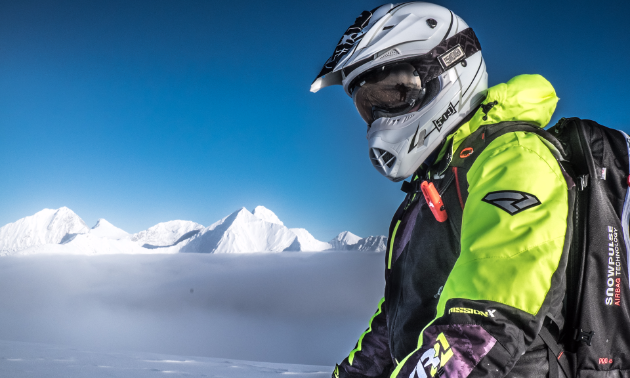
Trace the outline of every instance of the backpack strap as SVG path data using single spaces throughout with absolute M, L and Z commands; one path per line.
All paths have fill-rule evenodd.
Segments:
M 444 172 L 448 167 L 452 167 L 455 175 L 459 198 L 462 209 L 467 201 L 468 185 L 466 178 L 467 173 L 474 163 L 476 159 L 491 142 L 503 135 L 513 132 L 526 132 L 536 134 L 539 138 L 549 149 L 558 162 L 569 189 L 575 186 L 572 174 L 567 172 L 566 162 L 565 158 L 566 154 L 564 148 L 557 138 L 547 131 L 527 122 L 515 121 L 508 121 L 495 124 L 482 126 L 466 138 L 459 146 L 456 151 L 451 151 L 452 147 L 449 146 L 446 158 L 438 164 L 437 171 Z M 569 168 L 568 172 L 573 172 Z
M 565 377 L 570 378 L 574 378 L 573 372 L 569 363 L 567 356 L 547 327 L 544 324 L 539 333 L 539 335 L 547 346 L 549 355 L 548 354 L 549 366 L 549 378 L 556 378 L 560 377 L 558 367 L 560 367 L 563 372 Z

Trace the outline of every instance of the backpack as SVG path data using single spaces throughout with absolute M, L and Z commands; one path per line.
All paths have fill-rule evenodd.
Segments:
M 593 121 L 576 118 L 562 119 L 544 135 L 538 134 L 548 139 L 549 133 L 561 145 L 564 161 L 560 163 L 575 182 L 576 190 L 573 219 L 573 233 L 566 274 L 567 288 L 565 299 L 565 324 L 558 343 L 545 326 L 540 335 L 553 353 L 558 364 L 550 362 L 550 377 L 558 376 L 558 365 L 568 377 L 630 377 L 630 294 L 628 262 L 628 252 L 630 248 L 629 220 L 630 214 L 630 171 L 629 164 L 630 138 L 623 132 L 602 126 Z

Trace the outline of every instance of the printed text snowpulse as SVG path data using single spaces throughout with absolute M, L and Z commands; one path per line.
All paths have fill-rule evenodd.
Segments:
M 621 298 L 621 258 L 619 246 L 618 233 L 616 228 L 608 226 L 608 270 L 606 286 L 606 294 L 605 301 L 606 305 L 615 305 L 620 306 Z

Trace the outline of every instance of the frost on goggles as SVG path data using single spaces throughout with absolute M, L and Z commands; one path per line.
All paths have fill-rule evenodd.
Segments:
M 381 67 L 367 73 L 356 80 L 357 84 L 352 90 L 352 96 L 356 109 L 369 126 L 378 118 L 399 116 L 417 110 L 424 95 L 421 81 L 415 68 L 410 63 L 400 63 Z

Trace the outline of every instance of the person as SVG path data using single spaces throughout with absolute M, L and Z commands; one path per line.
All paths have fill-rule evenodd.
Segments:
M 570 200 L 573 184 L 559 163 L 559 149 L 543 135 L 559 100 L 552 85 L 540 75 L 521 75 L 489 89 L 481 46 L 473 30 L 460 17 L 443 7 L 421 1 L 386 5 L 362 13 L 348 29 L 310 88 L 312 92 L 331 85 L 342 85 L 366 123 L 370 162 L 382 175 L 395 182 L 402 181 L 407 196 L 394 215 L 389 231 L 385 266 L 386 290 L 367 328 L 349 354 L 335 369 L 332 377 L 393 377 L 414 378 L 437 377 L 539 377 L 563 375 L 540 334 L 544 331 L 557 338 L 563 327 L 564 280 L 571 234 Z

